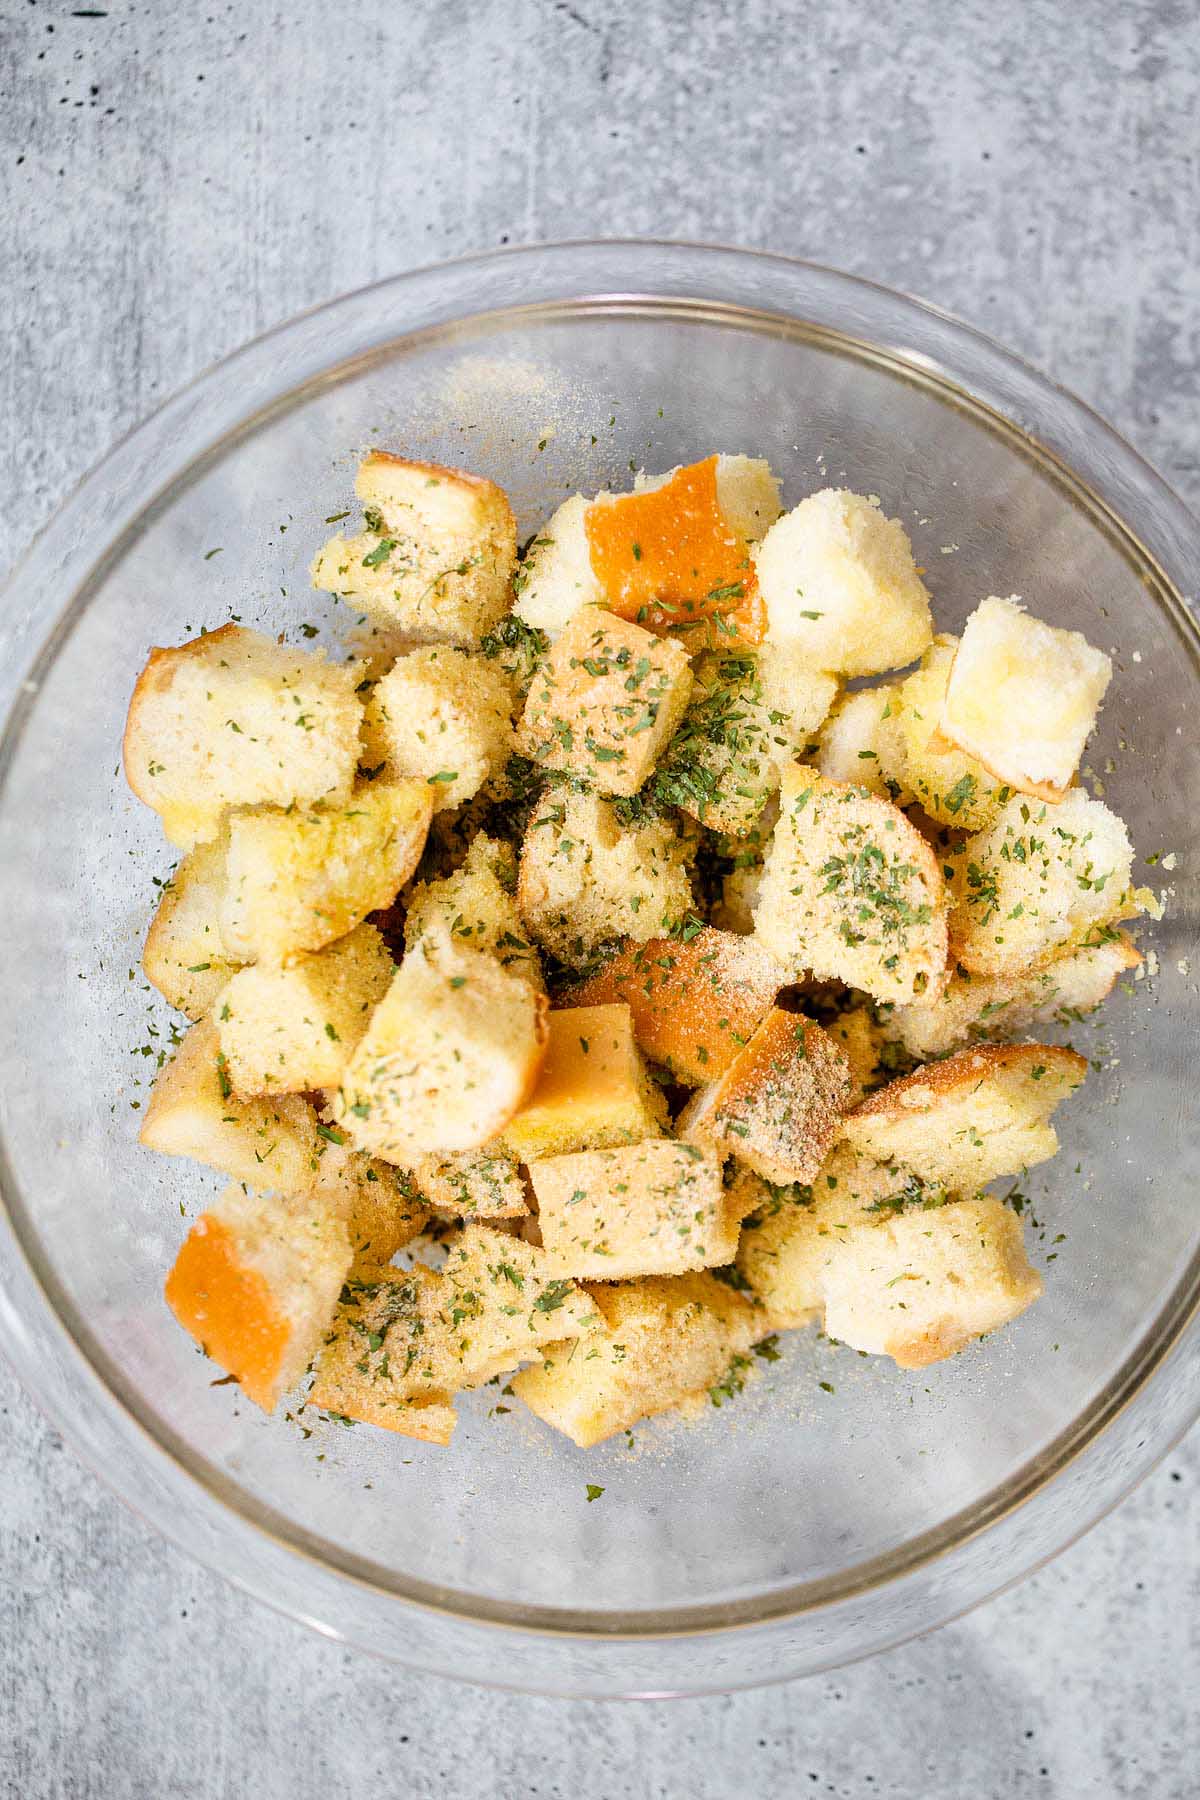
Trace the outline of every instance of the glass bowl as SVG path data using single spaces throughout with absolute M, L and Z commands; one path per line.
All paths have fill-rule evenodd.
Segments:
M 63 1434 L 122 1497 L 173 1540 L 260 1598 L 332 1635 L 411 1665 L 518 1688 L 592 1696 L 731 1689 L 833 1666 L 946 1620 L 1050 1557 L 1113 1505 L 1183 1431 L 1196 1410 L 1199 1140 L 1188 1096 L 1197 1053 L 1195 797 L 1200 790 L 1198 635 L 1181 597 L 1198 589 L 1197 523 L 1155 474 L 1099 418 L 1013 357 L 931 307 L 819 267 L 766 256 L 661 243 L 603 243 L 506 251 L 396 278 L 304 315 L 219 364 L 123 441 L 70 498 L 9 582 L 4 610 L 18 640 L 4 671 L 9 713 L 0 764 L 3 995 L 0 1345 Z M 233 616 L 268 629 L 327 628 L 339 608 L 308 588 L 308 558 L 351 499 L 356 457 L 375 442 L 489 474 L 508 488 L 527 532 L 565 495 L 726 449 L 769 456 L 791 502 L 815 486 L 844 483 L 877 495 L 911 530 L 943 626 L 954 630 L 982 595 L 1013 593 L 1112 652 L 1116 677 L 1087 760 L 1169 899 L 1166 920 L 1145 930 L 1146 977 L 1070 1036 L 1096 1063 L 1084 1093 L 1063 1111 L 1061 1156 L 1028 1183 L 1031 1251 L 1048 1276 L 1045 1299 L 1015 1325 L 941 1367 L 911 1375 L 799 1332 L 742 1395 L 695 1423 L 659 1422 L 587 1453 L 552 1435 L 491 1386 L 467 1401 L 448 1452 L 312 1417 L 265 1419 L 203 1360 L 169 1315 L 160 1288 L 183 1232 L 221 1178 L 138 1148 L 137 1118 L 172 1020 L 141 980 L 138 948 L 171 852 L 120 776 L 119 745 L 129 690 L 151 644 L 171 644 Z

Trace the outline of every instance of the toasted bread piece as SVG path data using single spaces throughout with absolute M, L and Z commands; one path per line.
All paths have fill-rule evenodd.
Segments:
M 378 930 L 366 922 L 320 952 L 298 956 L 288 967 L 253 966 L 235 974 L 221 995 L 215 1012 L 221 1049 L 235 1094 L 242 1098 L 260 1094 L 302 1092 L 335 1087 L 374 1010 L 389 988 L 396 967 Z
M 687 844 L 668 821 L 652 820 L 623 828 L 610 803 L 593 794 L 551 790 L 542 798 L 526 830 L 520 858 L 517 898 L 524 925 L 538 943 L 575 968 L 585 967 L 600 943 L 622 937 L 641 943 L 669 932 L 690 914 L 693 893 L 686 865 Z
M 531 1358 L 546 1342 L 578 1336 L 593 1328 L 597 1310 L 585 1291 L 553 1274 L 541 1252 L 514 1237 L 474 1224 L 450 1241 L 442 1273 L 418 1264 L 410 1269 L 359 1267 L 346 1285 L 328 1342 L 319 1357 L 310 1403 L 393 1430 L 408 1431 L 414 1406 L 447 1405 L 452 1394 L 479 1385 Z
M 746 1300 L 708 1273 L 691 1273 L 590 1288 L 601 1322 L 598 1328 L 576 1341 L 551 1345 L 542 1359 L 513 1378 L 513 1389 L 534 1414 L 584 1448 L 714 1389 L 764 1332 L 759 1316 Z
M 826 489 L 809 497 L 775 523 L 755 551 L 754 561 L 769 620 L 769 638 L 802 649 L 810 667 L 832 673 L 867 675 L 903 666 L 922 653 L 932 634 L 929 596 L 915 568 L 911 545 L 901 523 L 884 515 L 876 501 L 842 490 Z
M 581 606 L 605 604 L 604 590 L 592 567 L 585 522 L 589 502 L 579 493 L 564 502 L 533 538 L 513 584 L 515 613 L 527 624 L 544 632 L 553 641 Z
M 516 1159 L 499 1143 L 477 1150 L 455 1153 L 429 1153 L 416 1158 L 413 1171 L 421 1190 L 438 1216 L 484 1220 L 517 1219 L 528 1217 L 530 1210 Z
M 383 1264 L 422 1233 L 429 1223 L 430 1209 L 409 1172 L 352 1150 L 339 1127 L 322 1123 L 321 1153 L 314 1195 L 346 1226 L 355 1260 Z
M 526 979 L 539 991 L 544 986 L 537 951 L 526 935 L 515 897 L 517 872 L 515 853 L 509 844 L 480 832 L 472 841 L 463 864 L 443 879 L 417 884 L 411 895 L 404 924 L 406 945 L 411 951 L 428 937 L 448 941 L 493 955 L 502 966 Z
M 419 778 L 429 783 L 435 811 L 459 807 L 502 771 L 513 747 L 512 720 L 514 697 L 510 683 L 495 662 L 447 645 L 433 645 L 404 653 L 375 685 L 367 706 L 367 722 L 374 744 L 385 751 L 388 770 L 395 777 Z
M 164 1296 L 179 1322 L 219 1366 L 236 1377 L 247 1397 L 268 1413 L 302 1376 L 333 1317 L 341 1287 L 352 1263 L 351 1247 L 344 1225 L 319 1206 L 270 1198 L 234 1184 L 194 1224 L 167 1279 Z
M 1058 1045 L 981 1045 L 919 1069 L 869 1096 L 843 1123 L 843 1136 L 862 1154 L 903 1165 L 927 1181 L 937 1181 L 956 1191 L 971 1190 L 1001 1176 L 1012 1176 L 1054 1155 L 1059 1143 L 1048 1118 L 1058 1104 L 1085 1080 L 1087 1059 Z
M 591 1004 L 554 1010 L 548 1017 L 549 1041 L 537 1083 L 522 1109 L 510 1120 L 504 1131 L 504 1143 L 522 1161 L 639 1142 L 659 1136 L 667 1123 L 664 1097 L 647 1073 L 637 1048 L 630 1008 L 624 1004 Z
M 336 535 L 318 553 L 311 570 L 314 587 L 331 591 L 360 609 L 422 640 L 473 646 L 506 613 L 516 561 L 516 524 L 506 495 L 491 480 L 435 465 L 409 461 L 388 452 L 372 451 L 361 461 L 355 489 L 364 506 L 367 529 L 353 536 Z
M 690 703 L 654 775 L 654 792 L 662 802 L 676 806 L 711 829 L 742 836 L 754 826 L 779 784 L 781 764 L 791 760 L 791 738 L 786 721 L 767 704 L 755 657 L 748 653 L 728 654 L 708 652 L 698 660 Z
M 955 959 L 971 972 L 1011 977 L 1079 946 L 1093 947 L 1112 940 L 1112 926 L 1138 912 L 1140 895 L 1131 891 L 1132 850 L 1124 824 L 1101 802 L 1075 788 L 1056 805 L 1015 795 L 1004 804 L 991 827 L 968 839 L 953 864 L 955 901 L 950 933 Z
M 638 625 L 596 607 L 577 610 L 534 675 L 516 738 L 517 749 L 541 767 L 575 774 L 603 794 L 633 796 L 646 780 L 683 715 L 693 685 L 687 650 L 675 642 L 658 638 Z
M 847 693 L 838 703 L 821 727 L 816 765 L 823 776 L 844 783 L 856 783 L 899 806 L 909 805 L 915 796 L 907 784 L 905 745 L 901 723 L 903 707 L 900 683 L 895 682 Z
M 1128 935 L 1117 930 L 1109 941 L 1090 948 L 1078 948 L 1032 969 L 1003 976 L 974 975 L 959 966 L 939 995 L 894 1010 L 885 1027 L 885 1035 L 900 1042 L 908 1052 L 922 1060 L 941 1056 L 975 1041 L 1005 1040 L 1022 1034 L 1035 1022 L 1047 1019 L 1070 1024 L 1099 1007 L 1123 973 L 1138 967 L 1143 959 Z
M 948 900 L 939 865 L 929 845 L 898 809 L 864 788 L 832 782 L 801 764 L 786 769 L 781 786 L 781 813 L 767 857 L 755 915 L 756 937 L 793 971 L 847 982 L 882 1000 L 904 1002 L 940 983 L 946 966 Z
M 486 1145 L 502 1131 L 533 1089 L 547 1045 L 546 1001 L 528 982 L 480 952 L 444 945 L 433 956 L 424 944 L 406 956 L 344 1072 L 333 1112 L 357 1147 L 406 1167 L 422 1151 L 466 1151 Z
M 220 915 L 225 889 L 226 836 L 224 832 L 210 843 L 197 846 L 183 858 L 168 882 L 163 885 L 159 904 L 148 931 L 141 964 L 148 980 L 173 1006 L 194 1020 L 204 1016 L 240 963 L 227 954 L 221 934 Z
M 153 648 L 131 696 L 124 738 L 124 767 L 132 792 L 159 813 L 168 838 L 185 849 L 216 837 L 228 808 L 259 804 L 308 805 L 324 799 L 334 805 L 348 797 L 357 765 L 362 711 L 351 670 L 327 664 L 321 654 L 282 645 L 256 632 L 230 624 L 173 649 Z
M 848 1058 L 821 1027 L 799 1015 L 773 1008 L 717 1081 L 697 1092 L 681 1114 L 676 1127 L 683 1140 L 708 1147 L 721 1157 L 732 1155 L 772 1182 L 809 1182 L 821 1167 L 850 1102 L 851 1084 Z
M 668 1139 L 653 1139 L 623 1147 L 550 1157 L 530 1162 L 529 1173 L 537 1199 L 541 1243 L 553 1267 L 562 1274 L 609 1281 L 656 1274 L 670 1275 L 728 1263 L 736 1252 L 740 1218 L 727 1202 L 719 1157 L 692 1145 Z
M 220 928 L 227 953 L 275 966 L 300 953 L 321 950 L 349 932 L 370 913 L 388 907 L 419 861 L 428 833 L 432 803 L 430 788 L 423 781 L 375 782 L 362 786 L 345 806 L 284 811 L 268 807 L 232 814 Z
M 1044 800 L 1059 801 L 1069 788 L 1111 677 L 1111 660 L 1077 632 L 1056 628 L 1026 614 L 1016 596 L 1006 599 L 992 597 L 982 601 L 966 623 L 953 662 L 938 723 L 938 736 L 979 761 L 997 781 Z
M 568 996 L 575 1005 L 592 1007 L 621 1001 L 629 1007 L 638 1044 L 646 1055 L 688 1085 L 715 1080 L 729 1067 L 769 1011 L 788 974 L 775 957 L 756 942 L 705 926 L 686 940 L 661 938 L 623 949 Z
M 974 832 L 991 825 L 1008 794 L 982 764 L 942 738 L 938 728 L 958 641 L 951 636 L 939 635 L 925 651 L 920 667 L 899 684 L 898 726 L 907 787 L 929 817 L 937 823 Z
M 819 730 L 838 698 L 840 684 L 837 676 L 812 668 L 803 649 L 791 643 L 767 639 L 756 648 L 756 672 L 762 686 L 762 699 L 769 711 L 773 728 L 788 739 L 793 756 L 810 755 L 817 749 Z
M 738 1172 L 733 1192 L 746 1219 L 735 1263 L 762 1315 L 764 1331 L 782 1330 L 802 1326 L 819 1314 L 823 1305 L 825 1268 L 855 1228 L 878 1221 L 910 1205 L 919 1208 L 942 1203 L 947 1195 L 941 1186 L 926 1186 L 908 1172 L 878 1164 L 843 1142 L 836 1145 L 812 1184 L 774 1184 L 748 1170 Z
M 586 509 L 584 524 L 592 565 L 610 610 L 660 633 L 681 632 L 691 650 L 757 643 L 764 636 L 765 616 L 757 590 L 747 539 L 721 505 L 719 457 L 714 456 L 659 477 L 643 478 L 634 494 L 602 494 Z M 739 479 L 735 504 L 743 519 L 745 483 Z
M 910 1211 L 853 1232 L 825 1267 L 823 1282 L 826 1335 L 861 1351 L 891 1356 L 902 1369 L 920 1369 L 956 1353 L 969 1343 L 1017 1317 L 1041 1295 L 1044 1285 L 1026 1258 L 1020 1219 L 997 1198 L 981 1196 L 948 1204 L 931 1211 Z

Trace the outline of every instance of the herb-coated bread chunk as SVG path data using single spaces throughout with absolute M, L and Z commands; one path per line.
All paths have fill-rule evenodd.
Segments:
M 788 717 L 769 704 L 755 656 L 745 653 L 708 652 L 697 660 L 691 701 L 655 772 L 654 792 L 663 802 L 674 805 L 711 829 L 741 836 L 754 826 L 779 784 L 781 765 L 791 760 L 792 744 Z
M 142 966 L 148 980 L 173 1006 L 193 1020 L 203 1017 L 240 964 L 226 952 L 219 922 L 224 899 L 227 837 L 223 831 L 221 836 L 188 852 L 164 886 L 143 947 Z
M 904 782 L 929 818 L 941 824 L 972 832 L 981 830 L 993 821 L 1009 793 L 982 764 L 942 737 L 939 728 L 948 680 L 958 641 L 952 637 L 939 635 L 925 652 L 920 666 L 898 686 L 897 718 Z
M 436 645 L 408 651 L 375 684 L 366 709 L 372 743 L 385 754 L 388 772 L 395 778 L 415 778 L 428 782 L 436 811 L 459 807 L 502 772 L 513 748 L 512 719 L 514 696 L 509 681 L 495 662 L 452 646 Z
M 427 939 L 440 939 L 492 955 L 504 967 L 524 977 L 540 990 L 543 983 L 537 951 L 525 931 L 516 902 L 517 856 L 509 844 L 480 831 L 472 841 L 462 865 L 443 878 L 415 885 L 410 896 L 404 924 L 406 946 L 411 950 Z
M 730 1262 L 736 1252 L 740 1217 L 728 1203 L 718 1156 L 692 1145 L 668 1139 L 651 1139 L 633 1145 L 543 1158 L 531 1162 L 529 1172 L 538 1203 L 538 1221 L 543 1248 L 553 1267 L 566 1274 L 608 1281 L 657 1274 L 676 1274 Z
M 664 1098 L 645 1068 L 636 1043 L 630 1008 L 623 1003 L 572 1006 L 551 1011 L 548 1021 L 548 1045 L 536 1083 L 525 1104 L 504 1129 L 504 1143 L 524 1162 L 565 1153 L 634 1143 L 659 1136 L 667 1123 Z

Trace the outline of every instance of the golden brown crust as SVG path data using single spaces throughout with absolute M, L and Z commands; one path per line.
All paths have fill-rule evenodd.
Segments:
M 134 765 L 138 755 L 142 708 L 151 697 L 167 690 L 180 663 L 189 657 L 207 656 L 213 645 L 231 637 L 239 641 L 244 634 L 242 628 L 231 622 L 213 631 L 197 637 L 180 646 L 151 648 L 145 665 L 138 677 L 130 698 L 122 742 L 122 757 L 125 776 L 131 791 L 148 805 L 154 805 L 154 797 L 137 784 Z
M 848 1117 L 909 1118 L 916 1112 L 930 1110 L 942 1099 L 959 1096 L 992 1074 L 1030 1072 L 1039 1065 L 1054 1069 L 1065 1083 L 1075 1077 L 1071 1085 L 1080 1085 L 1087 1074 L 1087 1058 L 1063 1046 L 1032 1044 L 1006 1045 L 986 1044 L 955 1053 L 942 1061 L 922 1066 L 869 1096 Z
M 397 453 L 384 450 L 371 450 L 363 459 L 361 468 L 383 463 L 403 468 L 470 488 L 496 502 L 501 503 L 511 514 L 511 506 L 506 492 L 489 478 L 444 465 L 407 458 Z

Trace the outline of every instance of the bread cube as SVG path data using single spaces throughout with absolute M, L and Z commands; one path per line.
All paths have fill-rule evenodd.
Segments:
M 167 1154 L 188 1157 L 223 1171 L 236 1181 L 285 1194 L 307 1194 L 318 1182 L 323 1144 L 315 1113 L 305 1100 L 293 1094 L 254 1099 L 238 1099 L 221 1049 L 215 1021 L 209 1016 L 186 1031 L 174 1059 L 160 1070 L 143 1116 L 139 1142 Z
M 940 983 L 946 967 L 948 900 L 939 863 L 923 837 L 898 809 L 862 787 L 831 782 L 811 769 L 794 763 L 784 773 L 781 788 L 781 812 L 767 857 L 755 915 L 756 937 L 794 972 L 847 982 L 881 1000 L 906 1001 Z
M 1083 1083 L 1088 1061 L 1072 1050 L 1052 1045 L 1025 1044 L 1009 1046 L 986 1045 L 966 1050 L 906 1075 L 868 1097 L 842 1124 L 843 1136 L 856 1150 L 881 1162 L 902 1165 L 924 1179 L 958 1191 L 970 1191 L 1002 1176 L 1012 1176 L 1053 1156 L 1059 1144 L 1049 1120 L 1058 1103 Z
M 1017 1317 L 1041 1295 L 1043 1283 L 1026 1258 L 1020 1219 L 996 1198 L 981 1196 L 927 1211 L 911 1211 L 853 1231 L 823 1273 L 826 1335 L 861 1351 L 891 1356 L 901 1369 L 920 1369 L 954 1354 L 967 1344 Z
M 421 1234 L 429 1223 L 430 1211 L 409 1172 L 353 1151 L 339 1127 L 319 1122 L 317 1127 L 325 1133 L 320 1139 L 321 1154 L 313 1194 L 333 1216 L 344 1221 L 356 1262 L 384 1263 Z
M 729 1263 L 736 1252 L 740 1219 L 727 1202 L 718 1156 L 689 1144 L 661 1138 L 622 1147 L 548 1157 L 530 1162 L 529 1172 L 538 1203 L 538 1222 L 544 1251 L 556 1271 L 577 1277 L 616 1280 L 656 1274 L 669 1275 Z
M 167 1279 L 164 1297 L 181 1325 L 219 1366 L 236 1377 L 248 1398 L 268 1413 L 301 1378 L 333 1317 L 341 1288 L 351 1265 L 351 1249 L 345 1227 L 319 1207 L 265 1197 L 234 1184 L 194 1224 Z
M 554 641 L 581 606 L 606 604 L 602 585 L 592 568 L 585 521 L 589 503 L 580 493 L 565 501 L 533 538 L 513 583 L 515 614 Z
M 494 662 L 450 646 L 436 645 L 409 651 L 375 684 L 366 712 L 373 741 L 385 749 L 388 770 L 393 777 L 421 779 L 428 783 L 436 812 L 461 806 L 503 770 L 513 748 L 512 715 L 514 696 L 507 678 Z
M 487 1144 L 501 1132 L 532 1091 L 547 1047 L 546 1001 L 528 982 L 478 951 L 446 946 L 433 957 L 424 944 L 405 958 L 344 1071 L 334 1110 L 339 1123 L 358 1148 L 404 1166 L 423 1151 L 467 1151 Z
M 1123 822 L 1101 802 L 1074 788 L 1057 806 L 1016 795 L 1007 800 L 987 829 L 969 838 L 953 862 L 955 903 L 950 928 L 955 957 L 969 972 L 1001 976 L 1018 975 L 1077 946 L 1092 947 L 1112 939 L 1111 926 L 1137 912 L 1141 896 L 1131 890 L 1133 852 Z
M 258 804 L 307 805 L 323 800 L 335 805 L 349 796 L 357 763 L 362 712 L 351 670 L 327 664 L 320 652 L 305 652 L 231 623 L 175 649 L 153 649 L 131 697 L 124 738 L 124 767 L 131 790 L 160 815 L 166 835 L 183 849 L 215 838 L 228 808 Z
M 529 1214 L 526 1192 L 515 1158 L 499 1143 L 476 1150 L 457 1153 L 427 1153 L 416 1158 L 413 1173 L 423 1193 L 439 1217 L 503 1220 L 526 1218 Z
M 687 652 L 676 642 L 660 640 L 641 627 L 596 608 L 584 608 L 574 614 L 534 676 L 516 738 L 518 751 L 542 767 L 573 773 L 604 794 L 631 796 L 642 786 L 682 716 L 693 684 Z
M 802 649 L 811 668 L 849 676 L 873 674 L 904 666 L 922 653 L 932 634 L 929 596 L 917 572 L 908 536 L 899 521 L 885 517 L 876 501 L 844 490 L 827 489 L 810 496 L 774 524 L 754 553 L 757 577 L 769 619 L 769 638 Z
M 762 687 L 762 700 L 769 710 L 773 729 L 789 741 L 792 756 L 809 756 L 819 748 L 819 730 L 838 698 L 840 683 L 836 676 L 811 668 L 803 650 L 793 644 L 769 639 L 756 646 L 756 671 Z M 792 757 L 782 756 L 781 766 Z
M 907 783 L 905 745 L 901 722 L 903 707 L 900 683 L 895 682 L 847 693 L 826 719 L 820 732 L 816 766 L 825 778 L 844 783 L 855 783 L 901 807 L 910 803 L 914 796 Z
M 850 1101 L 851 1087 L 848 1058 L 820 1026 L 798 1015 L 773 1008 L 717 1081 L 695 1093 L 678 1120 L 677 1129 L 684 1141 L 702 1145 L 721 1157 L 733 1156 L 774 1183 L 811 1182 L 824 1162 Z
M 762 1315 L 764 1331 L 778 1331 L 802 1326 L 821 1314 L 826 1270 L 856 1230 L 913 1207 L 921 1213 L 946 1202 L 946 1190 L 937 1184 L 926 1184 L 910 1172 L 876 1163 L 845 1142 L 836 1145 L 813 1183 L 776 1185 L 749 1171 L 739 1172 L 736 1189 L 738 1204 L 749 1213 L 739 1241 L 736 1265 Z
M 530 1098 L 504 1129 L 504 1142 L 513 1154 L 525 1163 L 570 1152 L 632 1144 L 660 1136 L 667 1123 L 665 1100 L 646 1071 L 636 1045 L 630 1008 L 623 1004 L 596 1004 L 554 1010 L 548 1017 L 549 1038 L 545 1059 Z
M 783 721 L 767 705 L 755 660 L 750 654 L 707 653 L 698 660 L 690 704 L 655 772 L 654 792 L 662 802 L 676 806 L 711 829 L 741 835 L 753 827 L 779 784 L 780 764 L 791 760 L 791 739 Z
M 480 653 L 494 662 L 507 681 L 516 699 L 523 700 L 539 666 L 548 652 L 550 640 L 546 633 L 528 624 L 514 612 L 506 615 L 481 640 Z M 514 579 L 514 589 L 519 578 Z
M 851 1087 L 850 1106 L 857 1106 L 869 1093 L 888 1082 L 892 1071 L 889 1067 L 895 1055 L 894 1043 L 875 1020 L 872 1010 L 866 1006 L 857 1006 L 838 1014 L 825 1025 L 828 1034 L 844 1053 L 848 1061 Z
M 1070 951 L 1039 966 L 1004 976 L 975 975 L 958 967 L 940 994 L 895 1010 L 886 1024 L 887 1035 L 921 1060 L 943 1056 L 974 1041 L 1009 1039 L 1020 1035 L 1039 1020 L 1052 1019 L 1061 1024 L 1073 1023 L 1098 1007 L 1109 994 L 1120 975 L 1140 966 L 1141 956 L 1127 935 L 1117 930 L 1109 942 Z
M 728 524 L 740 539 L 753 544 L 761 540 L 781 514 L 780 483 L 765 459 L 738 454 L 721 454 L 716 457 L 716 485 L 718 506 Z M 679 470 L 672 470 L 669 475 L 657 479 L 661 485 L 674 477 Z M 635 485 L 639 488 L 653 484 L 639 477 Z
M 235 1094 L 241 1097 L 270 1093 L 305 1092 L 336 1086 L 377 1005 L 387 991 L 396 968 L 377 928 L 364 923 L 319 953 L 299 955 L 288 967 L 252 966 L 234 974 L 215 1008 L 220 1046 Z
M 949 676 L 956 652 L 957 639 L 939 635 L 925 652 L 920 667 L 899 684 L 898 727 L 906 786 L 930 819 L 944 825 L 972 832 L 988 827 L 1009 795 L 1006 789 L 998 786 L 983 765 L 940 737 L 939 725 Z
M 415 870 L 426 841 L 432 808 L 431 790 L 424 781 L 376 782 L 363 786 L 345 806 L 285 811 L 263 808 L 232 814 L 220 926 L 227 953 L 275 966 L 301 953 L 318 951 L 347 934 L 371 912 L 386 908 Z
M 481 832 L 473 839 L 462 866 L 442 879 L 416 885 L 412 892 L 405 921 L 405 942 L 410 951 L 427 939 L 454 943 L 493 955 L 502 966 L 526 979 L 540 991 L 544 986 L 537 951 L 526 936 L 516 901 L 516 856 L 510 845 Z
M 1077 632 L 1055 628 L 1026 614 L 1016 596 L 983 600 L 966 623 L 953 662 L 938 725 L 938 736 L 979 761 L 1001 783 L 1052 802 L 1061 799 L 1070 786 L 1111 676 L 1111 660 Z
M 622 937 L 641 943 L 671 931 L 692 912 L 692 889 L 686 865 L 687 843 L 668 821 L 653 819 L 624 828 L 610 803 L 594 794 L 551 790 L 544 796 L 528 824 L 521 851 L 516 899 L 526 928 L 540 945 L 571 966 L 582 970 L 602 943 Z
M 620 951 L 569 995 L 575 1005 L 590 1007 L 622 1002 L 628 1006 L 638 1044 L 646 1055 L 688 1085 L 711 1081 L 725 1072 L 766 1016 L 788 974 L 774 956 L 754 941 L 705 926 L 686 939 L 658 938 Z
M 668 1277 L 656 1277 L 590 1289 L 602 1323 L 575 1343 L 556 1344 L 512 1380 L 513 1391 L 535 1414 L 584 1449 L 631 1427 L 643 1419 L 710 1394 L 764 1332 L 757 1313 L 748 1302 L 710 1274 L 700 1272 Z
M 352 536 L 335 535 L 318 553 L 311 570 L 314 587 L 331 591 L 361 610 L 422 640 L 473 646 L 507 612 L 511 582 L 516 566 L 516 524 L 506 494 L 490 480 L 437 465 L 410 461 L 388 452 L 372 451 L 361 461 L 355 490 L 364 507 L 366 530 Z
M 553 1274 L 541 1252 L 509 1235 L 472 1224 L 450 1241 L 444 1270 L 439 1273 L 419 1264 L 408 1270 L 362 1267 L 347 1282 L 330 1337 L 317 1362 L 311 1404 L 408 1434 L 414 1406 L 447 1406 L 453 1394 L 479 1385 L 520 1365 L 547 1343 L 575 1337 L 592 1328 L 597 1310 L 585 1291 Z
M 147 979 L 173 1006 L 193 1020 L 203 1017 L 240 964 L 226 953 L 219 924 L 225 888 L 226 834 L 187 853 L 165 885 L 143 949 L 142 966 Z

